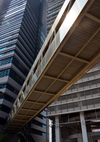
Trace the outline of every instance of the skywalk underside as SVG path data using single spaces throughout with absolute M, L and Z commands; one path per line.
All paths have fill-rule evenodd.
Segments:
M 100 6 L 100 0 L 89 0 L 89 2 L 87 2 L 85 6 L 74 23 L 68 31 L 63 39 L 61 41 L 60 34 L 60 27 L 53 36 L 53 40 L 49 41 L 46 47 L 45 53 L 40 61 L 40 64 L 38 61 L 38 66 L 34 66 L 34 71 L 31 70 L 31 72 L 28 77 L 28 78 L 21 91 L 18 97 L 16 102 L 15 102 L 13 110 L 9 120 L 9 124 L 7 128 L 8 131 L 17 131 L 23 127 L 25 125 L 33 118 L 38 114 L 52 102 L 55 100 L 70 87 L 80 78 L 91 68 L 98 62 L 100 61 Z M 35 81 L 33 84 L 34 80 L 32 77 L 33 77 L 38 69 L 42 71 L 40 75 Z M 49 56 L 53 50 L 53 46 L 59 46 L 54 52 L 50 58 L 50 60 L 47 60 Z M 42 66 L 46 66 L 43 69 Z M 47 63 L 46 65 L 46 61 L 48 61 Z

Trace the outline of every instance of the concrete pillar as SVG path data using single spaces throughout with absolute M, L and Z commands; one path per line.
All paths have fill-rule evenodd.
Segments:
M 84 112 L 80 112 L 80 119 L 81 123 L 82 135 L 83 142 L 88 142 L 87 132 L 86 125 L 85 121 Z
M 77 140 L 77 142 L 82 142 L 82 137 L 78 137 Z
M 59 116 L 55 116 L 55 134 L 56 142 L 60 142 L 60 131 L 59 120 Z

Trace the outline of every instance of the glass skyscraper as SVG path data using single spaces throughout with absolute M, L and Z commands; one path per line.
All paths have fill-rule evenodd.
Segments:
M 65 0 L 48 0 L 48 4 L 47 13 L 47 31 L 49 32 L 50 29 L 58 14 Z
M 0 97 L 0 125 L 2 130 L 3 126 L 6 122 L 7 117 L 12 107 L 13 103 L 16 98 L 19 91 L 31 67 L 41 47 L 41 46 L 45 39 L 46 35 L 46 1 L 44 0 L 3 0 L 5 1 L 1 1 L 0 6 L 0 54 L 0 92 L 1 90 L 2 94 Z M 36 118 L 38 119 L 35 118 L 37 122 L 37 124 L 41 124 L 41 127 L 46 124 L 46 122 L 41 120 L 43 118 Z M 39 133 L 36 127 L 35 129 L 38 133 L 36 134 L 45 135 L 46 130 L 40 130 Z M 41 117 L 45 117 L 43 113 L 40 113 Z

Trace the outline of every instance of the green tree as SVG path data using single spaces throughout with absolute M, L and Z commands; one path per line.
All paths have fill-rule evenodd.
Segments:
M 6 135 L 0 135 L 0 142 L 8 142 L 8 136 Z

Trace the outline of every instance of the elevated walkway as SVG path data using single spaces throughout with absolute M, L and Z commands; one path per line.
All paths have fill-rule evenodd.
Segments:
M 91 68 L 98 62 L 100 61 L 100 10 L 99 6 L 100 4 L 100 0 L 74 0 L 70 4 L 70 0 L 66 0 L 52 27 L 39 53 L 30 71 L 14 104 L 11 112 L 9 115 L 7 129 L 9 131 L 17 131 L 27 124 L 28 122 L 38 114 L 51 103 L 55 100 L 70 87 L 80 78 Z

